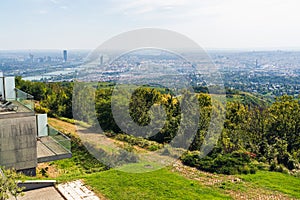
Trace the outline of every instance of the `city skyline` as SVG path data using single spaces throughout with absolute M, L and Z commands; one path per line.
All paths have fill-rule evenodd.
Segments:
M 282 1 L 284 0 L 262 1 L 257 0 L 247 1 L 230 0 L 226 1 L 214 0 L 210 1 L 206 0 L 201 1 L 191 0 L 167 0 L 163 1 L 157 0 L 142 0 L 138 1 L 124 0 L 101 1 L 95 0 L 78 1 L 56 0 L 43 0 L 11 1 L 5 0 L 1 2 L 0 13 L 1 20 L 0 24 L 3 31 L 0 34 L 0 50 L 55 49 L 93 49 L 111 37 L 130 30 L 148 27 L 167 29 L 181 33 L 192 39 L 205 49 L 239 49 L 256 50 L 265 49 L 269 50 L 279 49 L 300 50 L 300 42 L 297 37 L 300 33 L 300 28 L 297 24 L 300 14 L 298 10 L 300 3 L 296 0 Z

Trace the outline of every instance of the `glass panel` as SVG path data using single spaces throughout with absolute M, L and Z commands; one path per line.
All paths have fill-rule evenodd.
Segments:
M 51 137 L 54 141 L 55 142 L 61 145 L 62 147 L 69 152 L 71 152 L 71 142 L 70 138 L 69 138 L 62 133 L 50 126 L 48 128 L 49 130 L 48 135 L 49 133 L 49 137 Z
M 34 109 L 34 100 L 33 102 L 34 97 L 31 95 L 18 89 L 14 89 L 16 90 L 16 100 L 20 103 L 28 108 L 33 111 Z

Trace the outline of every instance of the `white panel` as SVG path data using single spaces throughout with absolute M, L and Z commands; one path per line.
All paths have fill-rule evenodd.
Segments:
M 3 73 L 4 72 L 0 71 L 0 77 L 3 77 Z
M 3 82 L 4 78 L 0 76 L 0 93 L 2 96 L 3 99 L 4 97 L 4 93 Z
M 16 96 L 15 89 L 15 77 L 5 77 L 4 82 L 5 96 L 6 100 L 15 100 Z
M 37 117 L 37 123 L 38 135 L 39 137 L 44 136 L 48 136 L 48 131 L 47 114 L 38 114 Z

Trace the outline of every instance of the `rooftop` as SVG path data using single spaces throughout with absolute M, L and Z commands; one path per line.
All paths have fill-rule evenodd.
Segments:
M 0 114 L 6 112 L 16 112 L 18 110 L 18 106 L 13 104 L 11 101 L 1 100 L 0 98 Z
M 1 94 L 0 97 L 0 114 L 7 113 L 18 113 L 33 112 L 34 107 L 33 96 L 30 95 L 20 90 L 16 89 L 15 90 L 16 95 L 15 99 L 12 99 L 8 100 L 3 98 Z

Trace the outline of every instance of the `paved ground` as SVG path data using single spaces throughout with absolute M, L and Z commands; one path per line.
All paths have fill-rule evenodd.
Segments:
M 18 197 L 18 200 L 64 200 L 64 199 L 58 191 L 53 187 L 45 187 L 47 188 L 38 189 L 25 192 L 25 195 L 21 197 Z M 8 200 L 15 200 L 15 198 L 11 198 Z
M 58 184 L 57 189 L 54 187 L 47 187 L 39 189 L 32 190 L 24 192 L 25 196 L 18 197 L 18 200 L 71 200 L 100 200 L 100 198 L 95 195 L 95 193 L 90 190 L 79 180 L 75 181 L 62 184 Z M 14 200 L 16 199 L 12 197 L 8 200 Z
M 60 184 L 58 185 L 58 189 L 64 196 L 67 200 L 82 200 L 80 199 L 87 200 L 100 200 L 100 198 L 98 197 L 91 191 L 79 180 L 71 182 L 69 182 L 64 184 Z

